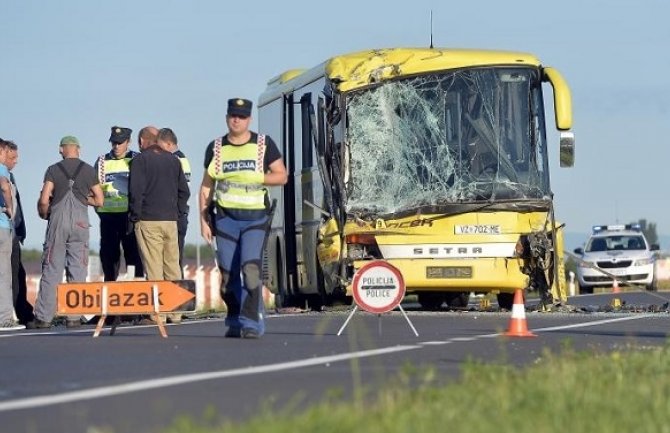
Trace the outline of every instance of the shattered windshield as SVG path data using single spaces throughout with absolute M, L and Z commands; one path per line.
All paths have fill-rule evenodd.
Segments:
M 348 198 L 347 211 L 386 214 L 423 207 L 501 199 L 539 199 L 549 194 L 542 96 L 536 70 L 525 68 L 483 68 L 444 73 L 430 74 L 389 82 L 351 94 L 347 101 L 347 154 L 349 162 L 346 183 Z

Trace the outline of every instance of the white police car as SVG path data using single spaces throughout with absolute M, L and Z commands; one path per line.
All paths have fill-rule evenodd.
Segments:
M 614 275 L 618 281 L 638 285 L 644 285 L 647 290 L 656 290 L 655 265 L 655 251 L 660 250 L 657 244 L 650 245 L 642 232 L 639 224 L 620 225 L 594 226 L 592 234 L 586 243 L 584 248 L 578 248 L 573 251 L 583 260 L 577 266 L 577 276 L 581 293 L 592 293 L 595 287 L 612 287 Z

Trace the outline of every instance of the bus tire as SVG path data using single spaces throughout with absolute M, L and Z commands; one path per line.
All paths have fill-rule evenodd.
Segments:
M 445 295 L 445 300 L 448 306 L 454 308 L 464 308 L 468 306 L 469 300 L 470 292 L 446 292 Z
M 443 292 L 425 291 L 427 292 L 418 292 L 418 301 L 422 309 L 430 311 L 436 311 L 440 309 L 445 300 L 445 296 Z
M 511 311 L 513 306 L 514 298 L 514 293 L 502 292 L 497 294 L 497 300 L 499 308 L 502 309 Z
M 287 283 L 288 283 L 285 278 L 284 262 L 281 250 L 281 243 L 277 241 L 276 248 L 276 273 L 275 277 L 277 282 L 277 292 L 275 296 L 275 304 L 277 309 L 289 307 L 293 306 L 293 298 L 289 292 L 288 294 Z

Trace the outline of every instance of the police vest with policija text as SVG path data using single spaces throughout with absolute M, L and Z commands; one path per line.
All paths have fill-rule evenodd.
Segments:
M 124 157 L 116 160 L 110 153 L 100 156 L 98 160 L 98 175 L 104 197 L 104 203 L 102 207 L 97 208 L 97 213 L 119 213 L 128 212 L 129 170 L 130 161 L 139 153 L 132 151 L 128 151 Z
M 265 172 L 264 161 L 266 147 L 265 142 L 265 136 L 258 134 L 257 143 L 250 142 L 243 145 L 226 145 L 224 150 L 223 137 L 215 139 L 213 157 L 208 167 L 208 174 L 216 181 L 215 194 L 215 200 L 218 206 L 224 209 L 257 210 L 266 209 L 265 196 L 267 191 L 263 185 Z

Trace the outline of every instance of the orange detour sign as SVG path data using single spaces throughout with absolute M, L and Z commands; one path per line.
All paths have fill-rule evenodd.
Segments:
M 193 281 L 187 280 L 180 281 L 124 281 L 108 282 L 68 283 L 58 284 L 57 313 L 61 315 L 79 315 L 90 314 L 97 315 L 101 313 L 103 304 L 103 286 L 107 288 L 107 294 L 106 313 L 114 315 L 150 313 L 156 312 L 152 288 L 156 286 L 158 290 L 158 307 L 157 312 L 188 311 L 195 311 L 195 286 Z
M 195 311 L 195 282 L 190 280 L 180 280 L 178 281 L 123 281 L 109 282 L 67 283 L 59 284 L 57 290 L 57 315 L 83 315 L 87 314 L 100 315 L 100 319 L 93 337 L 99 335 L 107 315 L 152 314 L 162 336 L 167 337 L 160 313 L 176 311 Z M 118 320 L 111 329 L 111 335 L 114 334 Z

